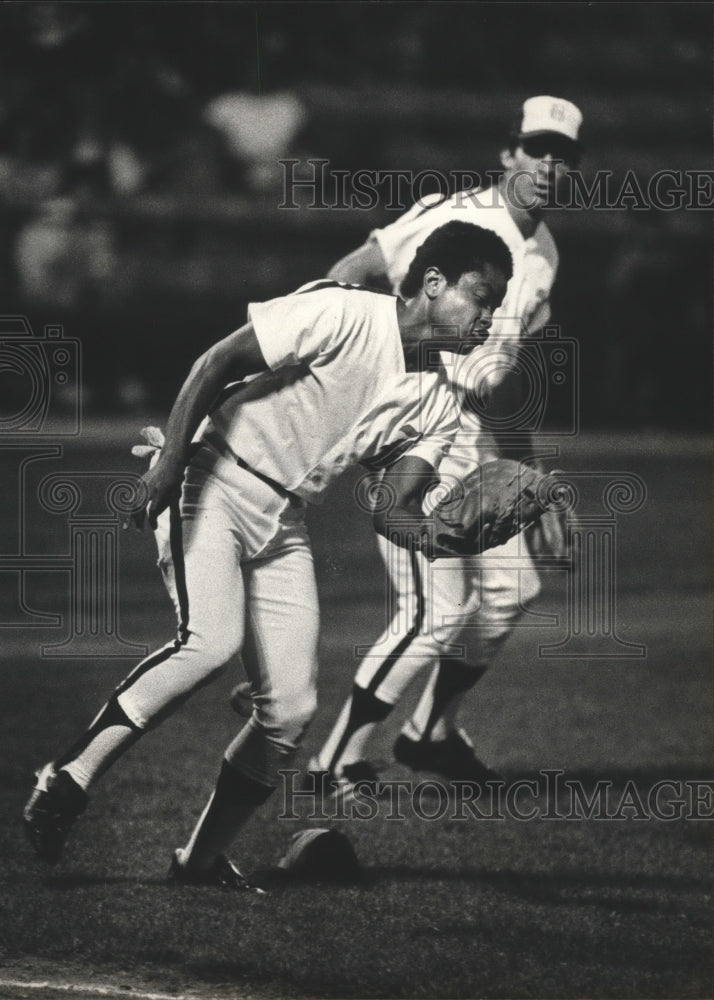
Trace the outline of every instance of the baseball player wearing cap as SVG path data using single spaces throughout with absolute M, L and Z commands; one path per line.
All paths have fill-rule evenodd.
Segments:
M 318 611 L 311 551 L 304 520 L 306 504 L 318 502 L 329 484 L 345 469 L 360 462 L 391 466 L 394 507 L 375 516 L 377 531 L 399 532 L 387 515 L 399 514 L 402 544 L 418 548 L 428 536 L 421 499 L 457 427 L 459 411 L 452 388 L 434 351 L 420 349 L 435 327 L 448 326 L 457 342 L 471 345 L 482 342 L 513 270 L 509 250 L 493 232 L 453 219 L 421 241 L 402 286 L 406 300 L 329 280 L 312 283 L 290 295 L 249 306 L 249 323 L 216 344 L 195 363 L 172 408 L 159 458 L 144 476 L 150 524 L 157 527 L 161 569 L 179 615 L 177 639 L 145 659 L 122 682 L 80 740 L 42 769 L 24 813 L 25 831 L 39 856 L 50 863 L 58 860 L 71 825 L 84 808 L 92 785 L 139 737 L 217 675 L 232 656 L 241 651 L 253 694 L 252 716 L 227 749 L 215 790 L 186 847 L 174 853 L 171 872 L 175 881 L 250 886 L 224 855 L 241 827 L 277 785 L 279 769 L 290 764 L 314 712 Z
M 523 610 L 521 605 L 537 596 L 540 586 L 537 573 L 518 539 L 480 556 L 421 567 L 421 579 L 429 581 L 427 590 L 420 594 L 411 566 L 384 537 L 377 540 L 397 597 L 395 616 L 357 668 L 352 692 L 324 746 L 308 763 L 308 774 L 327 773 L 344 795 L 356 781 L 377 778 L 369 759 L 369 744 L 376 725 L 386 717 L 421 669 L 434 666 L 419 703 L 393 746 L 396 760 L 414 769 L 434 771 L 450 779 L 481 781 L 495 776 L 476 756 L 467 734 L 457 726 L 457 714 L 464 696 L 482 676 Z M 497 456 L 517 457 L 483 425 L 483 399 L 494 405 L 505 392 L 517 361 L 518 344 L 548 322 L 549 297 L 558 266 L 557 249 L 541 214 L 579 158 L 581 113 L 571 102 L 550 96 L 535 96 L 523 103 L 521 118 L 500 158 L 504 171 L 498 186 L 460 193 L 452 197 L 425 199 L 393 224 L 372 233 L 366 244 L 336 264 L 330 276 L 370 284 L 386 280 L 397 290 L 416 246 L 448 219 L 461 218 L 494 231 L 507 243 L 514 261 L 514 272 L 485 348 L 461 360 L 455 378 L 466 390 L 460 430 L 440 471 L 443 479 Z M 563 532 L 557 516 L 545 515 L 539 528 L 543 549 L 557 554 L 563 547 Z M 519 556 L 519 569 L 507 568 L 510 556 Z M 518 458 L 536 454 L 526 442 Z

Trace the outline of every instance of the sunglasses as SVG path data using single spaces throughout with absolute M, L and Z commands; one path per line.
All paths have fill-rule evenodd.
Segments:
M 580 151 L 575 143 L 565 137 L 554 134 L 547 134 L 543 135 L 520 139 L 520 145 L 526 154 L 535 159 L 543 159 L 549 154 L 553 159 L 563 161 L 570 169 L 579 165 L 581 155 Z

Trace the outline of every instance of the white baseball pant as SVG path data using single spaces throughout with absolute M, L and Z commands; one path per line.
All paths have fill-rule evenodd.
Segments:
M 396 704 L 419 671 L 445 657 L 460 659 L 476 668 L 487 666 L 521 614 L 523 604 L 537 596 L 540 591 L 539 577 L 521 539 L 517 535 L 504 545 L 477 556 L 438 559 L 431 563 L 419 553 L 410 553 L 379 536 L 378 543 L 395 596 L 393 604 L 387 608 L 388 625 L 360 663 L 354 682 L 388 704 Z M 508 562 L 518 556 L 518 569 Z
M 119 688 L 117 700 L 129 719 L 142 730 L 157 723 L 199 688 L 216 677 L 235 654 L 241 653 L 254 696 L 252 717 L 227 749 L 225 757 L 239 772 L 266 785 L 277 785 L 279 768 L 289 766 L 316 708 L 317 649 L 319 614 L 311 548 L 304 521 L 305 505 L 204 444 L 193 457 L 186 473 L 181 502 L 181 519 L 163 514 L 156 533 L 160 567 L 179 618 L 178 639 L 141 662 Z

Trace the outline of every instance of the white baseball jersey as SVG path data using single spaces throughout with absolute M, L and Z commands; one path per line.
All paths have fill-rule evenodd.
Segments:
M 249 306 L 249 315 L 269 370 L 228 388 L 203 433 L 220 436 L 225 447 L 253 469 L 309 502 L 318 502 L 328 485 L 344 470 L 362 461 L 377 464 L 407 451 L 437 467 L 456 432 L 460 416 L 457 401 L 443 369 L 433 372 L 406 372 L 398 322 L 396 297 L 330 281 L 317 281 L 301 287 L 296 293 Z
M 453 358 L 448 372 L 454 382 L 471 390 L 476 388 L 480 376 L 499 365 L 498 352 L 501 345 L 515 345 L 548 322 L 550 315 L 549 298 L 558 268 L 558 254 L 552 235 L 544 222 L 540 222 L 531 237 L 525 239 L 511 217 L 501 191 L 496 187 L 460 192 L 447 199 L 438 194 L 424 198 L 394 223 L 371 234 L 379 245 L 387 266 L 387 276 L 395 291 L 399 288 L 417 249 L 434 230 L 450 221 L 461 220 L 493 231 L 503 239 L 512 254 L 513 272 L 502 304 L 495 312 L 487 343 L 466 357 Z M 466 410 L 462 417 L 461 433 L 456 437 L 443 472 L 457 472 L 457 466 L 471 465 L 476 457 L 474 446 L 478 447 L 478 457 L 481 461 L 497 456 L 491 435 L 484 433 L 475 414 Z M 511 355 L 505 363 L 512 366 L 513 359 Z

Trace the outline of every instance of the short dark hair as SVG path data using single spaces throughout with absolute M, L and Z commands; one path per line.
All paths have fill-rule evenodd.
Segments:
M 503 272 L 508 281 L 513 275 L 513 263 L 511 254 L 505 242 L 494 232 L 473 224 L 460 221 L 451 221 L 434 230 L 418 248 L 400 287 L 400 293 L 405 298 L 416 296 L 421 288 L 425 271 L 433 266 L 439 269 L 449 284 L 457 283 L 462 274 L 483 268 L 484 264 L 490 264 Z

